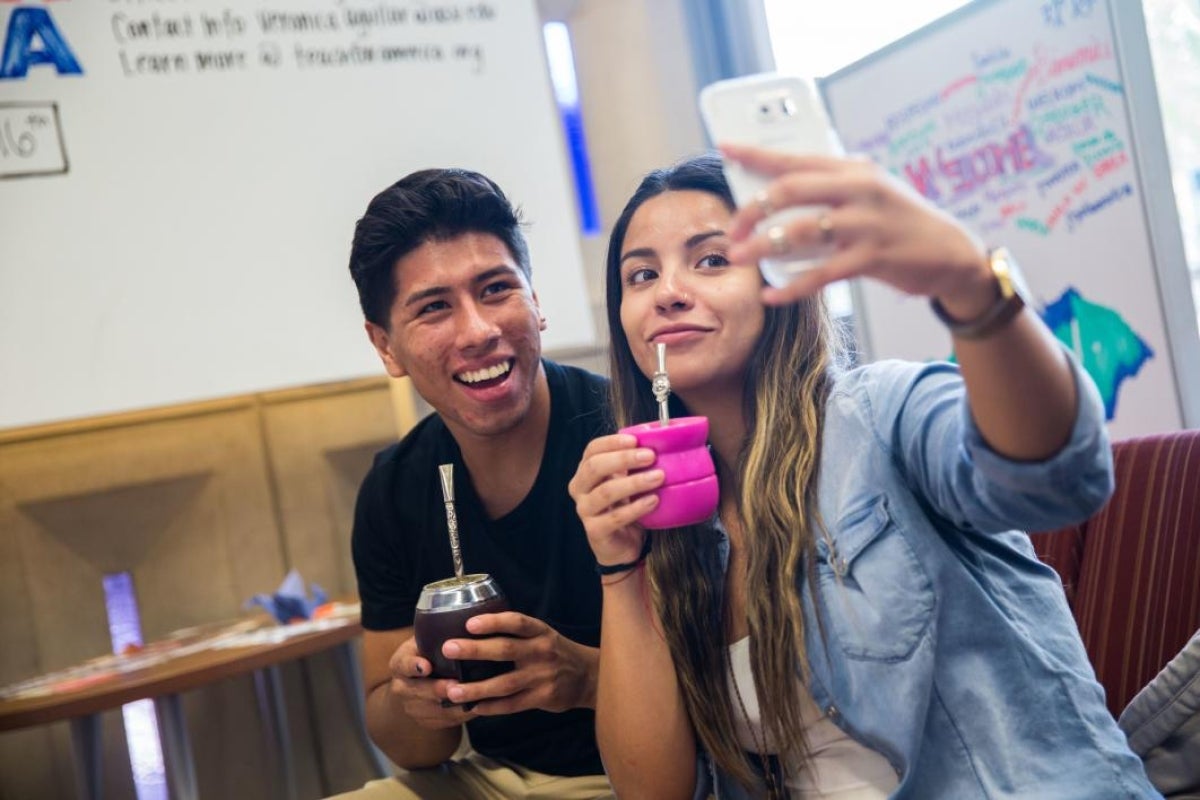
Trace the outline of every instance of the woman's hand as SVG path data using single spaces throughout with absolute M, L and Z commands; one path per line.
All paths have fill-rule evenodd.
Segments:
M 597 561 L 602 564 L 628 563 L 637 559 L 644 543 L 645 531 L 635 522 L 658 504 L 658 495 L 646 493 L 660 487 L 664 473 L 658 469 L 629 474 L 630 470 L 647 467 L 653 463 L 656 454 L 648 448 L 638 448 L 636 438 L 628 434 L 615 434 L 594 439 L 586 448 L 579 466 L 568 487 Z
M 812 269 L 799 275 L 786 287 L 764 289 L 763 302 L 776 305 L 796 301 L 835 281 L 864 275 L 882 281 L 906 293 L 938 298 L 950 314 L 965 321 L 981 314 L 997 299 L 985 247 L 962 225 L 875 164 L 867 160 L 785 154 L 749 147 L 728 145 L 721 147 L 725 157 L 752 171 L 772 177 L 763 197 L 737 211 L 729 234 L 737 244 L 729 253 L 730 260 L 746 263 L 765 258 L 802 257 L 833 248 L 834 253 Z M 825 212 L 801 217 L 783 224 L 772 241 L 766 232 L 755 234 L 755 227 L 766 214 L 793 206 L 829 205 Z
M 731 261 L 749 262 L 761 258 L 813 254 L 820 246 L 834 251 L 823 263 L 797 276 L 786 288 L 764 290 L 763 301 L 772 304 L 793 302 L 836 280 L 859 276 L 881 280 L 906 293 L 936 298 L 950 316 L 963 322 L 980 318 L 1000 297 L 983 245 L 954 219 L 926 201 L 913 190 L 869 161 L 783 154 L 746 147 L 723 147 L 726 157 L 751 170 L 773 177 L 763 197 L 736 212 L 728 234 L 738 244 L 727 253 Z M 1041 461 L 1053 456 L 1069 440 L 1078 415 L 1079 401 L 1074 376 L 1060 343 L 1028 307 L 1001 329 L 982 339 L 955 339 L 954 349 L 966 386 L 971 415 L 988 445 L 998 454 L 1014 460 Z M 826 205 L 829 210 L 788 222 L 773 234 L 753 232 L 765 213 L 791 206 Z

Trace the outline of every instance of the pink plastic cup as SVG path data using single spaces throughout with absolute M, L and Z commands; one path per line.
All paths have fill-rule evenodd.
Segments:
M 638 521 L 647 529 L 665 529 L 698 523 L 709 519 L 717 508 L 719 493 L 714 464 L 707 447 L 708 421 L 706 417 L 685 417 L 670 420 L 665 427 L 656 421 L 623 428 L 619 432 L 635 436 L 639 447 L 651 448 L 656 454 L 656 461 L 646 469 L 663 469 L 665 482 L 654 492 L 659 498 L 658 505 Z

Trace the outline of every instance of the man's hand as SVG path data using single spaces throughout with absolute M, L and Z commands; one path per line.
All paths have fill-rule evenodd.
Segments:
M 410 637 L 396 649 L 389 662 L 391 677 L 389 693 L 400 702 L 404 713 L 420 726 L 429 730 L 438 730 L 460 726 L 476 714 L 455 705 L 443 706 L 443 701 L 448 699 L 447 690 L 457 682 L 452 680 L 431 678 L 432 664 L 417 653 L 415 637 Z
M 600 651 L 571 641 L 540 620 L 515 612 L 504 612 L 493 614 L 481 614 L 468 620 L 467 628 L 470 633 L 490 637 L 485 639 L 450 639 L 443 646 L 443 654 L 450 659 L 512 661 L 516 666 L 511 672 L 478 682 L 437 681 L 437 685 L 445 684 L 445 694 L 455 703 L 475 703 L 471 715 L 503 715 L 535 708 L 553 712 L 560 712 L 579 707 L 594 708 Z M 428 662 L 424 662 L 423 669 L 429 670 Z

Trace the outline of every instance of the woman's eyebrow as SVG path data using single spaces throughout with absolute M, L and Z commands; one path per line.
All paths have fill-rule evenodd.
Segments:
M 638 248 L 627 252 L 621 257 L 620 262 L 622 264 L 627 260 L 631 258 L 636 258 L 651 257 L 655 256 L 655 251 L 651 248 Z
M 691 249 L 711 238 L 725 235 L 725 231 L 715 229 L 708 231 L 698 233 L 688 238 L 685 243 L 686 249 Z
M 684 243 L 685 249 L 691 249 L 711 238 L 717 237 L 725 235 L 725 230 L 714 229 L 695 234 L 687 239 Z M 653 257 L 657 254 L 652 248 L 638 248 L 627 252 L 621 258 L 620 263 L 624 263 L 628 258 Z

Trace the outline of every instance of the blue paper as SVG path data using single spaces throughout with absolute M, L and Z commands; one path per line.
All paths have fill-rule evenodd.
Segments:
M 314 583 L 307 589 L 304 580 L 297 570 L 292 569 L 287 575 L 274 594 L 256 594 L 243 605 L 247 609 L 259 606 L 266 610 L 281 624 L 285 624 L 294 619 L 311 619 L 315 609 L 327 601 L 327 594 L 320 586 Z M 311 587 L 311 598 L 308 594 Z

